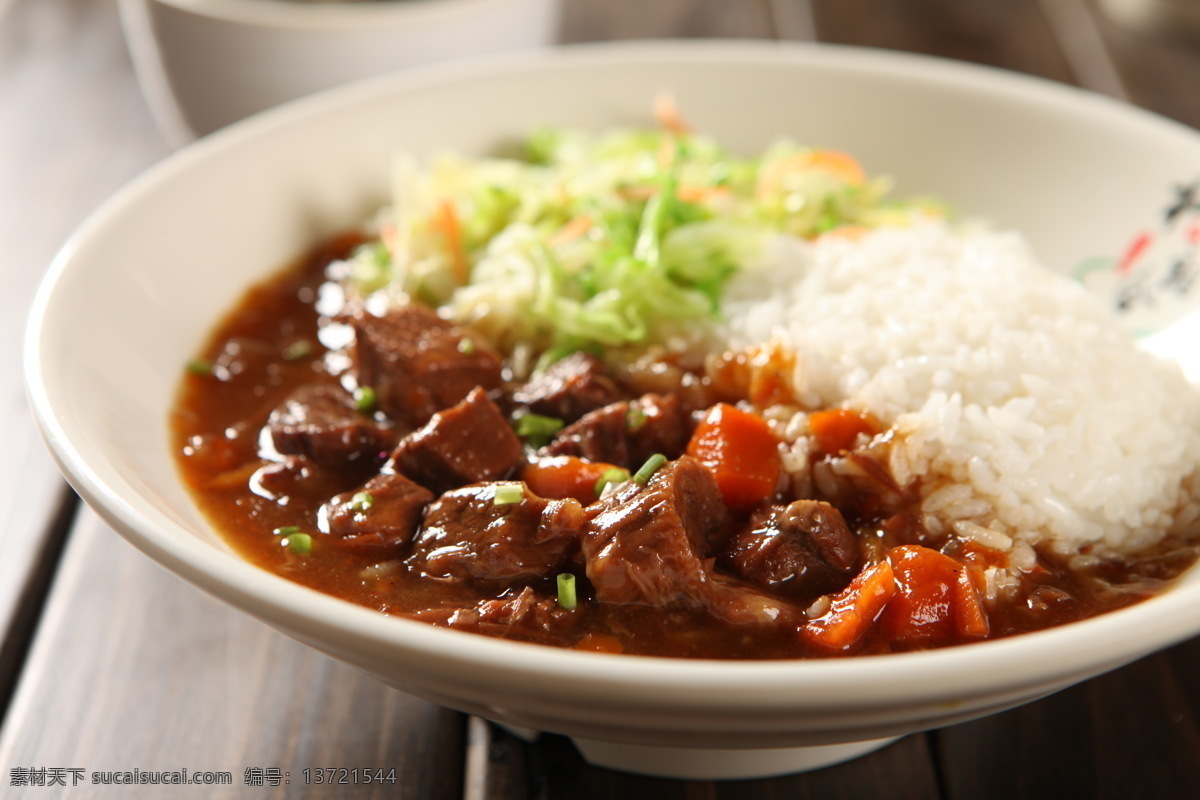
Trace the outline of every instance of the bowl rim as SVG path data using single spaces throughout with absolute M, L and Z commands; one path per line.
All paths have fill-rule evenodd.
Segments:
M 266 28 L 301 30 L 336 30 L 359 29 L 369 32 L 379 26 L 411 26 L 415 28 L 450 23 L 458 19 L 479 14 L 502 13 L 510 7 L 537 2 L 556 3 L 560 0 L 374 0 L 370 2 L 298 2 L 294 0 L 136 0 L 148 5 L 159 4 L 198 16 L 236 25 Z
M 259 138 L 303 119 L 413 91 L 469 79 L 481 70 L 541 71 L 564 62 L 595 68 L 630 59 L 647 66 L 713 59 L 898 74 L 907 79 L 1021 95 L 1036 103 L 1067 105 L 1127 124 L 1145 125 L 1200 140 L 1191 128 L 1116 100 L 1042 78 L 927 56 L 830 44 L 708 40 L 703 42 L 653 41 L 584 44 L 428 66 L 332 89 L 253 116 L 177 151 L 127 184 L 85 220 L 55 257 L 35 296 L 25 336 L 24 360 L 27 397 L 42 436 L 69 482 L 102 517 L 138 548 L 202 588 L 282 629 L 293 628 L 299 614 L 316 641 L 324 637 L 356 641 L 354 646 L 466 673 L 486 664 L 492 684 L 566 701 L 586 696 L 616 705 L 623 698 L 683 709 L 791 711 L 797 708 L 862 708 L 970 697 L 1029 685 L 1033 677 L 1052 690 L 1121 665 L 1200 632 L 1200 584 L 1176 586 L 1148 602 L 1052 629 L 958 647 L 887 655 L 787 661 L 695 660 L 582 652 L 490 638 L 395 618 L 307 589 L 197 539 L 158 511 L 139 508 L 117 493 L 70 442 L 69 427 L 57 417 L 42 362 L 42 330 L 60 283 L 67 280 L 91 238 L 137 199 L 214 154 Z

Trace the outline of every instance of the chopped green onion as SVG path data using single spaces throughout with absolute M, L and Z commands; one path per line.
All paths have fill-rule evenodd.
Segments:
M 356 408 L 362 412 L 368 412 L 374 410 L 377 403 L 377 395 L 374 389 L 369 386 L 359 386 L 354 391 L 353 395 Z
M 457 342 L 457 352 L 468 355 L 474 352 L 476 348 L 475 342 L 470 337 L 464 337 Z
M 561 608 L 569 610 L 577 607 L 578 603 L 578 599 L 576 589 L 576 579 L 574 574 L 568 573 L 561 573 L 557 575 L 557 596 L 558 604 Z
M 195 375 L 206 376 L 213 374 L 213 365 L 210 361 L 202 359 L 193 359 L 187 363 L 186 368 L 187 372 Z
M 367 492 L 361 491 L 354 494 L 351 498 L 349 505 L 350 510 L 356 512 L 364 513 L 369 510 L 373 506 L 375 501 L 373 495 Z
M 517 419 L 516 430 L 517 435 L 534 447 L 539 447 L 547 444 L 558 431 L 564 426 L 564 422 L 559 419 L 531 413 L 527 413 Z
M 521 483 L 504 483 L 496 485 L 494 495 L 494 505 L 508 505 L 520 503 L 524 497 L 524 485 Z
M 285 544 L 292 553 L 303 555 L 311 553 L 313 544 L 311 535 L 301 533 L 294 533 L 289 535 L 283 540 Z
M 284 360 L 289 361 L 296 361 L 305 358 L 311 354 L 313 350 L 313 344 L 306 340 L 299 340 L 287 346 L 282 353 Z
M 613 467 L 605 470 L 595 484 L 595 493 L 597 497 L 601 497 L 607 485 L 611 483 L 616 484 L 629 480 L 630 474 L 626 469 Z
M 648 482 L 658 469 L 664 465 L 668 460 L 662 453 L 656 453 L 648 458 L 642 466 L 633 476 L 632 480 L 636 483 L 643 485 Z
M 280 536 L 290 536 L 301 532 L 300 526 L 283 526 L 273 529 L 273 535 Z
M 646 420 L 646 414 L 640 407 L 631 405 L 628 409 L 626 417 L 626 426 L 628 430 L 636 430 L 642 426 Z

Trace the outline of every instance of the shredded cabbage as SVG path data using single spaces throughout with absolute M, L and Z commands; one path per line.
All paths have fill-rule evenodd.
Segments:
M 903 220 L 929 204 L 888 200 L 889 180 L 867 177 L 851 156 L 780 140 L 755 159 L 738 158 L 704 135 L 668 130 L 614 130 L 598 134 L 546 127 L 527 137 L 522 158 L 469 158 L 443 153 L 423 168 L 407 157 L 397 163 L 393 203 L 382 226 L 380 242 L 361 248 L 352 260 L 352 286 L 361 294 L 382 296 L 386 302 L 420 301 L 438 307 L 443 314 L 470 325 L 507 352 L 520 345 L 536 355 L 652 343 L 717 315 L 722 287 L 733 273 L 756 259 L 769 236 L 783 234 L 806 238 Z

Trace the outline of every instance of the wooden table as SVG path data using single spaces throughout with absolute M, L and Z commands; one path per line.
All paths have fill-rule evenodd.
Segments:
M 904 740 L 859 761 L 809 774 L 757 781 L 711 783 L 654 780 L 588 767 L 565 739 L 547 736 L 530 746 L 482 722 L 402 695 L 273 632 L 167 573 L 127 544 L 78 503 L 55 472 L 26 412 L 19 370 L 21 330 L 38 277 L 72 228 L 112 191 L 169 152 L 138 92 L 112 0 L 0 0 L 0 490 L 0 795 L 18 797 L 323 797 L 484 798 L 1065 797 L 1200 797 L 1200 639 L 1186 643 L 1018 710 Z M 1084 0 L 565 0 L 562 41 L 707 36 L 817 40 L 914 51 L 995 65 L 1108 93 L 1200 128 L 1200 47 L 1126 30 Z M 97 773 L 185 769 L 229 774 L 227 786 L 139 787 L 90 785 Z M 321 787 L 302 778 L 305 768 L 394 768 L 395 783 Z

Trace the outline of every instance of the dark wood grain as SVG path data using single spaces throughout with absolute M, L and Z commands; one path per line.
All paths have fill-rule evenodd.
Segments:
M 56 534 L 67 494 L 65 487 L 38 437 L 27 409 L 21 376 L 21 342 L 33 293 L 43 272 L 74 226 L 104 197 L 164 152 L 164 144 L 152 125 L 130 71 L 113 4 L 88 0 L 11 0 L 0 7 L 0 355 L 0 499 L 0 714 L 3 708 L 30 631 L 62 538 Z
M 398 796 L 441 800 L 462 797 L 464 723 L 461 715 L 408 697 L 285 637 L 180 581 L 121 540 L 86 509 L 74 529 L 56 585 L 0 743 L 0 761 L 8 797 L 46 797 L 43 787 L 11 787 L 11 768 L 81 768 L 92 772 L 144 770 L 228 771 L 233 775 L 231 787 L 197 787 L 196 797 L 330 797 L 378 798 Z M 304 769 L 394 769 L 396 781 L 347 787 L 305 783 Z M 153 787 L 80 786 L 79 797 L 162 797 Z M 247 783 L 247 769 L 280 770 L 278 786 Z
M 1037 0 L 983 0 L 967 3 L 943 0 L 813 0 L 813 13 L 818 39 L 828 42 L 885 48 L 939 56 L 1016 70 L 1057 80 L 1070 81 L 1073 75 Z
M 1196 89 L 1200 78 L 1200 42 L 1127 28 L 1096 10 L 1095 15 L 1098 32 L 1119 73 L 1129 101 L 1195 128 L 1200 128 L 1200 92 Z
M 680 781 L 632 775 L 588 765 L 579 756 L 569 741 L 560 737 L 547 736 L 538 740 L 532 748 L 530 797 L 539 800 L 570 797 L 580 800 L 625 800 L 629 798 L 653 798 L 665 800 L 801 800 L 808 798 L 831 800 L 885 796 L 891 800 L 927 800 L 938 797 L 938 784 L 924 736 L 907 737 L 869 756 L 814 772 L 755 780 L 709 781 Z
M 463 800 L 501 800 L 524 797 L 530 794 L 533 777 L 529 767 L 530 747 L 526 742 L 477 717 L 472 717 L 469 722 Z
M 1074 797 L 1104 798 L 1157 797 L 1192 797 L 1200 795 L 1200 733 L 1197 729 L 1196 685 L 1194 667 L 1200 646 L 1194 642 L 1134 664 L 1016 710 L 940 731 L 937 738 L 949 798 Z
M 601 0 L 563 0 L 562 40 L 569 43 L 622 39 L 687 38 L 770 38 L 773 34 L 773 17 L 767 0 Z

